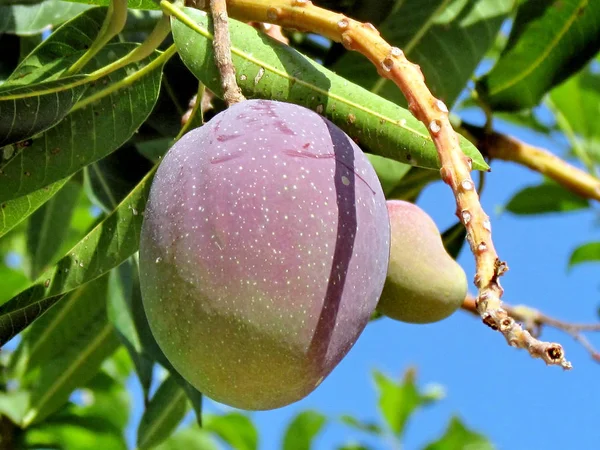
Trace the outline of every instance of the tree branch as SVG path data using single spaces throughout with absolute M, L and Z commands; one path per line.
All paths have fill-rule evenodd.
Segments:
M 214 35 L 213 46 L 215 54 L 215 60 L 221 76 L 221 85 L 223 89 L 224 99 L 228 107 L 245 99 L 237 83 L 235 75 L 235 68 L 232 61 L 231 54 L 231 46 L 228 23 L 227 7 L 226 0 L 210 0 L 210 8 L 214 26 Z
M 496 159 L 513 162 L 523 165 L 552 179 L 570 191 L 584 198 L 600 201 L 600 180 L 587 172 L 572 165 L 545 149 L 530 145 L 513 137 L 497 132 L 493 132 L 486 136 L 482 128 L 467 125 L 465 129 L 475 142 L 476 146 L 487 156 L 491 159 Z
M 457 208 L 456 213 L 466 228 L 468 241 L 476 262 L 475 284 L 478 289 L 476 307 L 485 324 L 503 333 L 511 345 L 526 349 L 535 357 L 542 357 L 547 364 L 559 365 L 566 369 L 572 367 L 565 358 L 562 347 L 558 344 L 550 344 L 527 338 L 519 325 L 509 317 L 501 302 L 503 291 L 498 279 L 509 268 L 498 257 L 492 241 L 490 220 L 481 206 L 471 174 L 471 160 L 460 149 L 457 136 L 450 123 L 448 109 L 442 101 L 434 97 L 426 86 L 420 67 L 407 60 L 402 50 L 387 43 L 373 25 L 356 21 L 345 16 L 313 5 L 310 0 L 226 0 L 229 13 L 238 20 L 272 23 L 283 27 L 313 32 L 343 44 L 345 48 L 360 52 L 374 64 L 380 75 L 393 81 L 401 90 L 408 100 L 409 108 L 413 115 L 425 125 L 438 153 L 443 181 L 450 186 L 454 194 Z M 187 0 L 201 9 L 207 0 Z
M 600 354 L 582 333 L 585 331 L 600 332 L 600 323 L 588 324 L 581 324 L 565 322 L 548 316 L 536 309 L 523 305 L 518 305 L 512 306 L 504 304 L 504 308 L 512 318 L 522 323 L 524 328 L 523 333 L 529 334 L 533 340 L 539 337 L 544 326 L 548 326 L 562 331 L 568 334 L 581 344 L 590 354 L 593 360 L 600 363 Z M 462 309 L 478 316 L 476 306 L 476 299 L 468 294 L 462 305 Z

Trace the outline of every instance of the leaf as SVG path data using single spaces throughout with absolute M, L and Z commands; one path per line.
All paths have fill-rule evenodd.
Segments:
M 33 72 L 49 65 L 61 58 L 77 55 L 81 52 L 85 51 L 91 46 L 101 27 L 107 12 L 107 8 L 92 8 L 86 10 L 74 18 L 60 26 L 31 53 L 22 60 L 16 69 L 11 75 L 9 79 L 14 82 L 21 80 Z
M 86 5 L 56 0 L 47 0 L 39 3 L 25 4 L 0 5 L 0 32 L 22 35 L 32 35 L 37 34 L 58 24 L 67 20 L 90 7 Z
M 425 127 L 413 117 L 410 112 L 351 83 L 285 45 L 266 37 L 251 26 L 231 19 L 230 26 L 232 45 L 232 55 L 240 88 L 248 98 L 266 98 L 300 104 L 310 109 L 319 111 L 358 141 L 364 151 L 419 166 L 434 168 L 439 166 L 437 152 Z M 214 58 L 211 35 L 208 30 L 208 18 L 202 12 L 186 7 L 182 12 L 194 23 L 193 29 L 176 18 L 172 19 L 173 36 L 182 60 L 206 87 L 219 95 L 222 91 Z M 477 150 L 466 139 L 460 138 L 461 149 L 473 159 L 473 168 L 487 170 L 487 165 Z
M 84 400 L 82 405 L 69 404 L 67 408 L 63 408 L 59 413 L 66 411 L 68 415 L 74 418 L 73 423 L 78 423 L 77 418 L 93 418 L 104 422 L 117 432 L 122 434 L 129 421 L 129 412 L 131 400 L 124 381 L 110 375 L 103 369 L 96 373 L 86 384 L 84 388 L 80 389 Z M 113 359 L 119 354 L 119 350 L 109 359 Z M 65 423 L 66 419 L 61 414 L 61 422 Z M 56 414 L 47 420 L 55 420 Z
M 139 289 L 138 268 L 134 258 L 130 259 L 117 268 L 109 272 L 109 284 L 108 313 L 109 321 L 113 324 L 133 363 L 144 393 L 144 400 L 147 401 L 153 375 L 153 361 L 147 354 L 143 353 L 143 348 L 132 313 L 132 306 L 134 290 Z
M 385 194 L 387 199 L 399 199 L 411 202 L 415 202 L 422 191 L 429 183 L 440 180 L 440 176 L 439 172 L 416 167 L 412 167 L 402 178 L 397 186 L 390 192 Z
M 126 144 L 106 157 L 97 162 L 92 164 L 85 168 L 85 189 L 89 197 L 106 212 L 111 212 L 139 182 L 152 167 L 152 163 L 136 151 L 133 145 Z
M 514 0 L 405 0 L 396 2 L 396 6 L 378 28 L 382 35 L 391 45 L 401 48 L 410 61 L 420 66 L 429 88 L 435 96 L 452 106 L 486 53 L 493 45 L 502 24 L 513 8 Z M 379 76 L 375 67 L 366 58 L 355 52 L 348 52 L 331 68 L 338 74 L 389 100 L 404 106 L 408 103 L 393 82 Z
M 189 427 L 179 431 L 155 448 L 155 450 L 217 450 L 218 448 L 213 441 L 208 432 L 197 427 Z
M 507 44 L 500 58 L 490 72 L 477 83 L 478 92 L 494 110 L 515 111 L 532 107 L 538 104 L 546 92 L 582 68 L 600 49 L 600 2 L 593 0 L 561 0 L 550 2 L 526 1 L 521 3 Z
M 0 204 L 0 209 L 2 216 L 2 220 L 0 228 L 0 237 L 4 235 L 29 216 L 57 193 L 69 181 L 69 177 L 52 184 L 29 194 Z
M 581 138 L 588 139 L 600 139 L 600 124 L 597 119 L 599 110 L 597 109 L 600 102 L 600 74 L 592 72 L 591 67 L 570 78 L 559 86 L 553 89 L 550 93 L 550 98 L 554 108 L 558 110 L 572 131 Z
M 456 260 L 460 254 L 461 251 L 466 241 L 466 228 L 461 222 L 457 222 L 457 223 L 451 226 L 442 233 L 442 240 L 447 253 Z
M 125 450 L 127 449 L 126 443 L 122 436 L 114 432 L 114 430 L 105 428 L 102 423 L 98 423 L 98 420 L 80 420 L 80 424 L 46 422 L 30 429 L 26 430 L 20 437 L 19 448 L 38 449 L 57 449 L 80 450 L 98 449 Z
M 382 429 L 378 424 L 374 423 L 366 423 L 352 416 L 348 415 L 344 415 L 340 417 L 342 423 L 356 429 L 362 431 L 379 436 L 383 435 L 385 433 Z
M 515 194 L 509 201 L 505 209 L 515 214 L 525 215 L 558 212 L 566 212 L 589 208 L 589 201 L 575 194 L 556 184 L 544 183 L 539 185 L 527 187 Z
M 155 10 L 159 9 L 159 2 L 154 0 L 128 0 L 128 8 L 136 9 L 151 10 Z M 90 4 L 96 5 L 105 6 L 109 5 L 110 0 L 67 0 L 69 1 L 73 1 L 77 3 Z
M 451 420 L 445 433 L 439 440 L 427 445 L 424 450 L 491 450 L 494 448 L 493 447 L 487 438 L 466 428 L 459 418 L 453 417 Z
M 310 450 L 315 437 L 321 432 L 327 421 L 326 417 L 321 413 L 317 411 L 303 411 L 297 415 L 288 426 L 283 439 L 283 450 Z
M 0 123 L 0 147 L 27 139 L 54 126 L 65 117 L 87 88 L 86 84 L 72 87 L 76 82 L 85 79 L 80 74 L 56 80 L 21 86 L 12 86 L 6 83 L 0 87 L 0 115 L 3 119 Z
M 29 392 L 23 391 L 10 391 L 8 392 L 0 392 L 0 417 L 5 414 L 14 424 L 20 423 L 26 412 L 26 410 L 29 400 Z
M 258 433 L 255 427 L 249 417 L 241 413 L 233 412 L 223 415 L 208 415 L 204 422 L 204 429 L 214 433 L 233 448 L 237 450 L 256 450 L 258 447 Z
M 582 263 L 591 262 L 596 262 L 600 261 L 600 242 L 590 242 L 580 246 L 573 251 L 570 257 L 568 265 L 570 268 L 574 266 Z
M 80 185 L 72 181 L 66 183 L 53 197 L 33 214 L 28 221 L 27 240 L 27 247 L 30 259 L 30 276 L 35 279 L 39 274 L 53 259 L 67 235 L 70 221 L 80 195 L 81 189 Z
M 25 363 L 16 363 L 16 367 L 25 366 L 24 379 L 31 380 L 30 384 L 31 396 L 28 411 L 23 420 L 24 427 L 40 421 L 66 403 L 72 391 L 76 388 L 82 386 L 96 374 L 102 362 L 116 350 L 119 344 L 114 329 L 107 319 L 106 310 L 106 300 L 108 289 L 108 276 L 104 276 L 76 291 L 65 300 L 42 316 L 24 336 L 15 355 Z
M 103 96 L 84 108 L 78 106 L 57 125 L 45 132 L 41 137 L 33 139 L 26 151 L 21 151 L 1 167 L 3 172 L 0 188 L 0 201 L 9 200 L 31 192 L 74 173 L 83 167 L 106 156 L 118 148 L 130 138 L 149 115 L 156 101 L 160 87 L 162 60 L 155 55 L 112 73 L 99 82 L 87 89 L 81 101 L 99 95 Z M 131 44 L 109 44 L 101 50 L 92 62 L 94 68 L 100 68 L 136 47 Z M 139 79 L 133 79 L 119 90 L 113 89 L 129 75 L 141 70 L 145 70 Z
M 149 449 L 159 444 L 171 435 L 179 423 L 183 420 L 188 408 L 186 395 L 178 383 L 173 377 L 169 376 L 162 383 L 146 408 L 142 417 L 137 434 L 137 446 L 141 449 Z
M 412 166 L 398 162 L 392 159 L 386 158 L 376 155 L 370 154 L 366 154 L 371 164 L 375 170 L 383 189 L 383 191 L 386 196 L 392 192 L 397 188 L 403 178 L 410 170 Z
M 0 307 L 0 347 L 30 324 L 34 320 L 61 299 L 63 295 L 102 275 L 120 264 L 136 252 L 139 246 L 139 236 L 143 217 L 141 213 L 144 209 L 154 171 L 153 169 L 138 185 L 110 216 L 101 222 L 52 267 L 45 271 L 34 284 Z
M 378 371 L 374 372 L 374 378 L 379 391 L 379 400 L 378 405 L 381 412 L 392 432 L 398 436 L 403 435 L 407 421 L 418 408 L 431 404 L 436 398 L 434 395 L 422 394 L 418 389 L 415 383 L 415 374 L 414 370 L 410 369 L 406 373 L 404 379 L 400 385 L 396 383 L 386 376 Z

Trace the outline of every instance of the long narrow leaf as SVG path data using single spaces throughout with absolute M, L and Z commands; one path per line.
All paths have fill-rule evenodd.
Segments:
M 146 408 L 138 428 L 137 439 L 138 448 L 142 450 L 151 448 L 159 444 L 169 436 L 183 419 L 188 409 L 186 394 L 175 379 L 169 375 L 162 383 Z
M 106 311 L 106 299 L 108 291 L 108 277 L 104 276 L 91 283 L 72 295 L 57 308 L 51 311 L 32 328 L 31 339 L 27 335 L 21 345 L 30 346 L 29 351 L 28 370 L 34 371 L 37 375 L 32 387 L 29 409 L 23 420 L 24 427 L 40 421 L 65 403 L 74 389 L 83 385 L 96 374 L 102 362 L 118 348 L 119 344 L 114 328 L 108 321 Z M 34 375 L 24 375 L 28 378 Z
M 435 147 L 425 127 L 406 110 L 342 78 L 287 46 L 267 38 L 252 27 L 231 19 L 232 55 L 239 85 L 247 97 L 267 98 L 296 103 L 320 112 L 334 122 L 360 144 L 363 150 L 403 162 L 430 168 L 439 168 L 439 162 Z M 200 11 L 190 8 L 184 8 L 187 25 L 177 19 L 172 20 L 173 36 L 182 60 L 198 78 L 210 89 L 218 93 L 222 90 L 211 44 L 212 36 L 208 31 L 208 17 Z M 461 139 L 461 149 L 472 158 L 474 169 L 488 169 L 487 165 L 475 147 L 465 139 Z
M 526 1 L 521 3 L 508 44 L 494 67 L 478 84 L 478 89 L 494 109 L 514 111 L 532 107 L 538 104 L 545 93 L 577 71 L 593 57 L 600 49 L 600 2 L 593 0 L 561 0 L 560 2 Z
M 0 213 L 1 217 L 0 228 L 0 237 L 4 235 L 29 216 L 47 201 L 51 198 L 68 182 L 69 178 L 65 178 L 43 188 L 21 197 L 0 204 Z
M 154 171 L 151 171 L 118 207 L 115 211 L 96 227 L 54 266 L 45 271 L 32 286 L 0 306 L 0 347 L 21 331 L 58 301 L 67 293 L 100 276 L 119 265 L 138 250 L 142 216 Z
M 68 182 L 58 193 L 32 215 L 28 223 L 27 238 L 27 247 L 30 258 L 30 276 L 35 279 L 39 274 L 53 259 L 67 236 L 69 229 L 69 224 L 81 192 L 81 186 L 74 182 Z
M 0 201 L 5 201 L 27 194 L 74 173 L 83 167 L 113 152 L 129 139 L 147 118 L 154 106 L 159 93 L 163 60 L 155 52 L 153 56 L 126 68 L 118 70 L 87 89 L 82 101 L 94 95 L 103 96 L 87 106 L 79 108 L 69 114 L 58 124 L 33 141 L 26 151 L 21 151 L 2 166 L 3 176 L 0 185 Z M 131 44 L 112 44 L 105 47 L 93 60 L 99 68 L 136 47 Z M 108 92 L 111 86 L 123 81 L 129 74 L 142 69 L 146 71 L 137 79 L 133 79 L 120 89 Z
M 69 19 L 85 9 L 89 8 L 89 6 L 57 0 L 46 0 L 38 3 L 28 4 L 0 5 L 0 32 L 11 33 L 22 35 L 32 35 L 40 33 L 45 29 Z
M 24 140 L 50 128 L 62 120 L 68 113 L 81 96 L 87 87 L 86 85 L 70 86 L 85 77 L 77 75 L 58 80 L 42 82 L 37 84 L 22 86 L 1 86 L 0 91 L 0 136 L 0 147 Z

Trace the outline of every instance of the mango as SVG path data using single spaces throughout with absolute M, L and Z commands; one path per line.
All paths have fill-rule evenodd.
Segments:
M 448 317 L 460 307 L 466 295 L 468 285 L 466 275 L 461 266 L 446 252 L 438 229 L 434 221 L 428 214 L 415 204 L 398 200 L 388 200 L 387 204 L 391 229 L 391 240 L 390 261 L 383 291 L 377 307 L 377 311 L 391 318 L 404 322 L 421 324 L 439 321 Z
M 246 410 L 268 410 L 288 405 L 310 394 L 336 366 L 355 343 L 375 309 L 384 285 L 389 258 L 390 230 L 385 198 L 375 171 L 359 147 L 339 128 L 313 111 L 296 105 L 266 100 L 248 100 L 229 107 L 200 128 L 190 131 L 169 150 L 157 171 L 149 195 L 140 239 L 140 274 L 143 303 L 154 337 L 174 368 L 197 389 L 218 402 Z

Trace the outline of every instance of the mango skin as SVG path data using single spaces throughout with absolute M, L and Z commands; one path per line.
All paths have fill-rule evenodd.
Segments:
M 312 392 L 349 351 L 367 324 L 382 291 L 388 265 L 390 230 L 384 195 L 378 179 L 366 156 L 344 132 L 318 114 L 297 105 L 261 100 L 248 100 L 230 107 L 201 128 L 189 132 L 169 150 L 156 173 L 147 204 L 140 240 L 140 280 L 145 311 L 156 341 L 177 371 L 197 389 L 218 402 L 246 410 L 268 410 L 291 404 Z
M 412 203 L 398 200 L 388 200 L 387 204 L 391 228 L 391 241 L 390 260 L 385 285 L 377 309 L 381 313 L 391 318 L 404 322 L 420 324 L 430 323 L 442 320 L 454 313 L 462 304 L 468 289 L 467 277 L 461 266 L 446 252 L 438 229 L 432 218 L 420 208 Z

